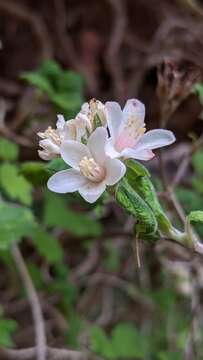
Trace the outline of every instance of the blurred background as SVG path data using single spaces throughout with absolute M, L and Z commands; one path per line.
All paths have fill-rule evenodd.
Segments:
M 26 286 L 21 280 L 22 260 L 40 302 L 48 346 L 74 350 L 71 359 L 78 359 L 85 353 L 88 359 L 203 360 L 203 305 L 202 301 L 203 279 L 202 257 L 190 253 L 181 246 L 160 240 L 155 243 L 140 242 L 141 266 L 139 270 L 133 250 L 132 222 L 107 194 L 95 204 L 89 205 L 82 200 L 78 194 L 63 196 L 51 193 L 46 188 L 47 178 L 62 166 L 58 158 L 48 163 L 40 161 L 37 151 L 38 141 L 37 132 L 45 130 L 49 125 L 55 128 L 56 114 L 63 114 L 67 120 L 75 117 L 84 102 L 94 97 L 103 102 L 111 100 L 117 101 L 123 106 L 128 98 L 136 97 L 146 104 L 146 123 L 148 129 L 161 127 L 173 130 L 177 138 L 177 143 L 145 165 L 152 173 L 152 179 L 164 208 L 171 220 L 181 229 L 183 225 L 185 213 L 195 210 L 203 210 L 203 109 L 203 3 L 199 0 L 107 0 L 103 1 L 83 0 L 0 0 L 0 250 L 0 345 L 1 359 L 41 359 L 26 353 L 24 357 L 7 349 L 23 349 L 35 346 L 36 325 L 33 321 Z M 166 190 L 164 179 L 171 188 L 176 201 L 172 205 Z M 203 238 L 203 226 L 198 225 L 195 230 Z

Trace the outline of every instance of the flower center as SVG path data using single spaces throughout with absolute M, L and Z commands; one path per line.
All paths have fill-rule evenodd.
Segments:
M 99 182 L 103 180 L 105 175 L 105 171 L 104 168 L 97 164 L 93 158 L 87 158 L 86 156 L 80 161 L 79 166 L 81 174 L 91 181 L 94 182 Z
M 130 116 L 125 124 L 117 138 L 115 146 L 118 151 L 121 151 L 126 148 L 130 148 L 134 147 L 137 142 L 138 142 L 145 132 L 146 131 L 145 124 L 143 121 L 138 119 L 134 116 Z
M 48 138 L 49 139 L 54 143 L 59 146 L 61 145 L 61 140 L 59 135 L 57 131 L 58 130 L 53 129 L 50 125 L 44 133 L 44 138 Z

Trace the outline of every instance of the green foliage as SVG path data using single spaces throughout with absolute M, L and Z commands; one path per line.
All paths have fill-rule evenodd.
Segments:
M 115 326 L 111 334 L 111 338 L 107 337 L 101 328 L 95 325 L 90 330 L 90 342 L 92 351 L 100 355 L 106 359 L 116 359 L 114 360 L 123 359 L 127 359 L 142 358 L 146 353 L 146 345 L 143 337 L 138 331 L 135 326 L 127 323 L 120 323 Z
M 61 261 L 62 260 L 63 252 L 61 247 L 59 243 L 56 239 L 43 229 L 39 226 L 36 226 L 32 233 L 32 240 L 39 254 L 50 264 L 57 263 Z
M 33 161 L 26 161 L 20 165 L 19 173 L 23 175 L 28 181 L 34 185 L 45 185 L 49 177 L 48 171 L 45 166 L 43 162 Z
M 14 143 L 2 137 L 0 137 L 0 159 L 2 160 L 15 161 L 18 157 L 19 151 L 18 146 Z
M 196 173 L 201 176 L 203 177 L 203 150 L 200 150 L 196 152 L 192 157 L 192 164 Z
M 87 236 L 99 236 L 101 232 L 101 228 L 99 222 L 90 218 L 83 213 L 75 212 L 68 208 L 66 204 L 65 199 L 59 195 L 54 194 L 50 192 L 47 192 L 46 195 L 44 209 L 44 224 L 49 227 L 56 226 L 65 230 L 76 236 L 82 237 Z
M 0 204 L 0 229 L 1 233 L 0 244 L 0 249 L 8 249 L 11 243 L 20 239 L 25 236 L 31 235 L 35 226 L 35 221 L 31 211 L 27 208 L 12 204 L 1 201 Z
M 103 263 L 104 266 L 107 271 L 114 271 L 118 270 L 118 269 L 120 265 L 120 255 L 117 248 L 114 247 L 111 241 L 107 241 L 109 242 L 106 242 L 104 246 L 105 246 L 106 253 L 104 258 Z
M 50 161 L 49 162 L 46 167 L 46 169 L 49 174 L 49 176 L 50 176 L 59 171 L 64 170 L 68 168 L 68 166 L 64 161 L 62 158 L 56 158 Z
M 128 182 L 126 178 L 123 178 L 119 183 L 117 187 L 115 196 L 118 203 L 122 207 L 131 215 L 136 218 L 135 232 L 143 238 L 145 237 L 149 237 L 153 238 L 157 231 L 157 222 L 155 217 L 149 206 L 147 204 L 138 194 L 132 187 Z
M 158 354 L 158 360 L 181 360 L 182 358 L 181 354 L 177 352 L 173 352 L 169 351 L 170 352 L 162 352 Z
M 13 164 L 7 163 L 3 163 L 0 167 L 0 185 L 3 190 L 8 197 L 13 200 L 17 200 L 23 204 L 26 205 L 31 205 L 32 201 L 32 187 L 29 182 L 28 182 L 24 176 L 19 174 L 17 166 Z
M 83 82 L 80 75 L 71 71 L 67 71 L 62 69 L 57 63 L 52 60 L 45 60 L 37 70 L 29 72 L 26 72 L 21 75 L 21 78 L 37 88 L 42 94 L 46 94 L 48 98 L 53 105 L 56 111 L 70 117 L 75 115 L 75 114 L 79 109 L 81 105 L 83 100 L 81 95 L 83 84 Z
M 3 310 L 1 306 L 0 309 L 0 347 L 11 347 L 14 345 L 12 340 L 12 336 L 13 334 L 17 329 L 17 323 L 13 320 L 5 318 L 4 318 L 3 314 Z
M 188 221 L 191 222 L 202 222 L 203 224 L 203 211 L 192 211 L 187 217 Z
M 170 226 L 170 222 L 165 215 L 162 209 L 156 194 L 156 192 L 150 178 L 150 175 L 147 169 L 142 165 L 133 160 L 129 160 L 126 162 L 127 168 L 127 172 L 126 176 L 129 183 L 132 187 L 140 196 L 147 204 L 151 209 L 155 216 L 158 224 L 161 231 L 167 230 Z

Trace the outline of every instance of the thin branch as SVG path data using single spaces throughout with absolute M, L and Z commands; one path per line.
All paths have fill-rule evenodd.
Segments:
M 10 1 L 0 1 L 0 12 L 6 13 L 12 17 L 14 17 L 29 24 L 37 40 L 40 45 L 41 54 L 41 58 L 44 59 L 51 58 L 53 53 L 52 46 L 49 36 L 48 31 L 42 19 L 41 19 L 39 14 L 36 14 L 31 11 L 27 8 L 18 2 Z
M 38 348 L 35 347 L 31 348 L 17 350 L 5 349 L 0 349 L 0 356 L 1 360 L 35 360 L 37 355 L 37 349 Z M 47 348 L 47 359 L 50 360 L 87 360 L 87 356 L 78 351 L 74 351 L 66 349 L 59 349 L 48 347 Z
M 46 337 L 43 316 L 39 300 L 31 279 L 27 269 L 26 265 L 19 249 L 17 245 L 13 244 L 11 251 L 13 258 L 27 293 L 28 298 L 30 303 L 35 329 L 36 344 L 36 348 L 35 352 L 36 354 L 37 360 L 46 360 L 46 354 L 47 350 L 46 345 Z M 19 358 L 23 360 L 23 357 Z

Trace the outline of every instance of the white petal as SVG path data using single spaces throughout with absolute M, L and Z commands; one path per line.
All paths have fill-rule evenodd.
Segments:
M 94 203 L 102 194 L 105 191 L 106 187 L 105 182 L 103 181 L 100 183 L 87 182 L 84 186 L 82 186 L 79 190 L 79 192 L 82 197 L 88 202 L 90 203 Z
M 49 189 L 50 190 L 54 192 L 61 193 L 65 193 L 77 191 L 81 186 L 83 186 L 86 181 L 84 177 L 76 170 L 72 169 L 68 169 L 56 173 L 49 179 L 47 185 Z
M 146 160 L 150 160 L 156 155 L 150 150 L 138 150 L 130 148 L 126 148 L 121 152 L 121 156 L 122 156 L 127 159 L 130 158 L 139 160 L 143 160 L 148 161 Z
M 68 141 L 64 141 L 61 146 L 61 156 L 66 163 L 72 167 L 77 170 L 79 170 L 79 163 L 85 156 L 89 158 L 91 157 L 91 154 L 88 148 L 88 147 L 83 144 L 76 141 L 70 140 L 66 140 Z
M 119 128 L 121 124 L 123 119 L 123 114 L 120 105 L 116 102 L 106 102 L 105 107 L 105 114 L 107 119 L 107 123 L 109 128 L 110 134 L 113 140 L 116 138 L 119 131 Z
M 65 122 L 64 116 L 60 114 L 57 115 L 57 120 L 56 125 L 57 129 L 62 130 L 64 128 Z
M 111 185 L 109 186 L 116 184 L 124 175 L 126 171 L 126 167 L 120 160 L 116 159 L 110 159 L 110 158 L 106 160 L 106 177 L 105 179 L 106 185 Z
M 116 158 L 117 158 L 121 157 L 121 153 L 120 153 L 115 149 L 114 144 L 112 138 L 109 138 L 107 141 L 105 148 L 106 154 L 108 156 L 113 159 Z
M 169 145 L 175 142 L 176 139 L 174 135 L 171 131 L 162 129 L 156 129 L 148 131 L 146 134 L 145 133 L 139 141 L 134 148 L 136 150 L 150 149 L 154 149 Z
M 141 122 L 142 123 L 144 123 L 145 113 L 145 106 L 143 103 L 136 99 L 131 99 L 127 101 L 123 110 L 123 115 L 125 120 L 127 120 L 131 117 L 135 118 Z
M 105 148 L 108 136 L 108 134 L 106 128 L 102 127 L 99 127 L 95 129 L 95 130 L 91 135 L 88 140 L 88 141 L 87 145 L 92 155 L 96 162 L 102 165 L 104 163 L 106 155 L 105 154 Z
M 49 139 L 44 139 L 39 141 L 39 146 L 46 150 L 47 150 L 51 153 L 56 154 L 60 154 L 60 150 L 59 146 L 55 144 Z
M 56 157 L 56 154 L 50 153 L 46 150 L 38 150 L 38 154 L 40 158 L 46 161 L 51 160 Z

